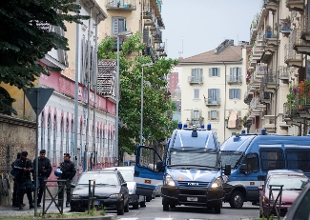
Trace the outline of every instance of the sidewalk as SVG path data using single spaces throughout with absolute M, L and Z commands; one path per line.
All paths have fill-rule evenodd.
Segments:
M 6 206 L 8 207 L 0 206 L 0 219 L 4 219 L 3 216 L 13 217 L 14 216 L 34 216 L 34 209 L 29 209 L 29 204 L 26 204 L 26 205 L 23 210 L 19 210 L 19 208 L 18 207 Z M 84 217 L 80 219 L 100 219 L 111 220 L 115 219 L 116 214 L 113 214 L 107 213 L 106 216 L 102 217 L 97 217 L 99 218 L 93 217 Z M 56 215 L 60 213 L 54 203 L 53 202 L 47 211 L 47 214 L 52 213 L 54 213 Z M 70 208 L 68 208 L 64 206 L 63 211 L 64 214 L 71 215 L 69 214 L 74 212 L 70 212 Z M 39 208 L 37 208 L 37 216 L 42 214 L 43 212 L 43 206 Z M 46 211 L 47 207 L 50 203 L 50 201 L 46 201 L 46 205 L 45 209 Z M 23 217 L 22 217 L 19 219 L 23 219 Z M 12 218 L 8 218 L 6 219 L 10 219 Z M 65 219 L 69 220 L 68 218 Z M 35 218 L 34 218 L 32 219 L 37 219 Z M 54 219 L 52 220 L 57 220 L 55 219 Z

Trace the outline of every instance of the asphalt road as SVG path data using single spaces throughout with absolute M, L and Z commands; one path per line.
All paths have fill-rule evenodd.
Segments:
M 179 206 L 167 212 L 162 211 L 161 198 L 157 197 L 150 202 L 146 203 L 147 206 L 144 208 L 140 208 L 136 210 L 132 209 L 127 213 L 122 216 L 117 216 L 117 220 L 246 220 L 259 217 L 259 206 L 252 206 L 251 203 L 246 203 L 242 209 L 231 209 L 228 203 L 223 203 L 223 207 L 220 214 L 216 214 L 210 211 L 205 208 L 195 207 L 191 207 Z M 109 211 L 109 213 L 113 213 L 113 211 Z

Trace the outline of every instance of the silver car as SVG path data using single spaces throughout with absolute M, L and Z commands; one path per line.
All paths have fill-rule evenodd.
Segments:
M 145 196 L 140 195 L 136 195 L 136 183 L 134 180 L 134 167 L 132 166 L 126 166 L 124 167 L 117 167 L 105 168 L 105 170 L 110 169 L 117 169 L 122 175 L 127 184 L 127 186 L 129 190 L 129 205 L 132 205 L 134 209 L 138 209 L 140 204 L 140 207 L 144 207 L 146 206 L 145 204 L 146 200 Z

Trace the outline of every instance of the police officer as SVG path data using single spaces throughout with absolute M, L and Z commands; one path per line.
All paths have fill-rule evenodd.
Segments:
M 31 189 L 32 189 L 31 172 L 33 172 L 33 168 L 31 160 L 27 158 L 28 154 L 28 152 L 27 151 L 23 151 L 22 153 L 21 151 L 21 158 L 16 160 L 13 165 L 14 169 L 18 171 L 18 174 L 16 175 L 17 189 L 17 200 L 20 211 L 24 208 L 23 203 L 24 194 L 26 193 L 29 201 L 29 205 L 30 209 L 34 208 L 33 203 Z
M 12 202 L 12 206 L 14 206 L 18 207 L 17 196 L 17 183 L 16 178 L 19 172 L 17 169 L 14 169 L 14 165 L 15 161 L 20 159 L 21 155 L 20 151 L 19 153 L 18 151 L 16 159 L 12 164 L 12 168 L 11 173 L 13 177 L 13 187 Z
M 66 180 L 65 184 L 67 197 L 66 206 L 67 207 L 71 206 L 70 205 L 71 195 L 71 182 L 76 173 L 76 169 L 74 164 L 70 159 L 71 157 L 69 153 L 65 153 L 64 156 L 64 163 L 63 161 L 60 165 L 60 168 L 62 172 L 59 178 L 59 180 Z M 62 186 L 60 182 L 59 184 L 58 202 L 58 206 L 60 206 L 62 205 L 63 197 L 63 192 L 64 188 L 60 189 L 61 185 Z
M 42 199 L 43 193 L 45 189 L 45 182 L 44 180 L 48 179 L 51 173 L 52 169 L 52 167 L 50 161 L 46 156 L 45 158 L 46 152 L 46 151 L 47 150 L 44 149 L 40 150 L 40 155 L 39 157 L 34 159 L 33 164 L 35 167 L 37 158 L 38 160 L 38 187 L 35 188 L 38 189 L 37 206 L 37 207 L 41 207 L 41 205 L 40 204 Z M 35 174 L 35 172 L 33 173 Z M 34 176 L 35 179 L 35 175 Z

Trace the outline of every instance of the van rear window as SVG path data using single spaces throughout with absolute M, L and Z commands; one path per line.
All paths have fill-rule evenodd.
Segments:
M 262 148 L 260 152 L 262 168 L 264 171 L 275 169 L 284 169 L 284 160 L 283 153 L 282 149 L 263 148 Z

